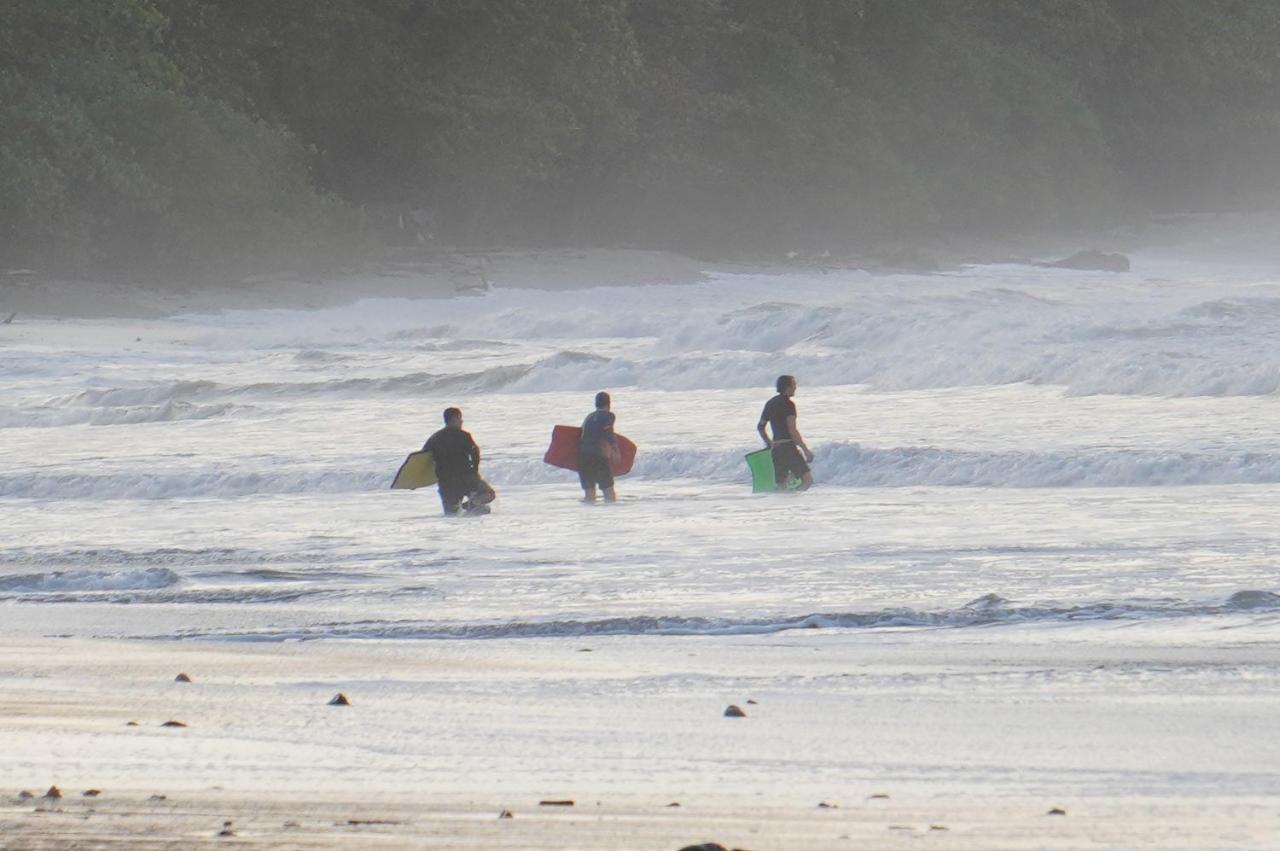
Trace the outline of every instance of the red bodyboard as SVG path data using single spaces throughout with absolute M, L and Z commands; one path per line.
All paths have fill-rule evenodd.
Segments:
M 578 426 L 556 425 L 553 430 L 550 446 L 544 456 L 544 462 L 550 465 L 574 471 L 578 470 L 577 458 L 582 429 Z M 615 434 L 619 452 L 610 462 L 611 471 L 615 476 L 626 475 L 633 467 L 637 449 L 634 443 L 620 434 Z

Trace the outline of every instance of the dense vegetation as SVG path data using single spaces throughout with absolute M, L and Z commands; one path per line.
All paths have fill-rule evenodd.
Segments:
M 1280 0 L 271 0 L 0 0 L 0 263 L 129 270 L 271 262 L 353 244 L 409 238 L 444 243 L 636 244 L 723 251 L 759 245 L 812 246 L 1060 227 L 1127 211 L 1245 203 L 1274 193 L 1280 180 Z

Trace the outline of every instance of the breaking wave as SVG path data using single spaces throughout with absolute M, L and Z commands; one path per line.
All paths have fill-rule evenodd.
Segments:
M 272 641 L 334 639 L 465 640 L 655 635 L 659 636 L 715 636 L 771 634 L 806 629 L 958 628 L 1057 622 L 1102 621 L 1134 621 L 1161 618 L 1180 618 L 1280 611 L 1280 593 L 1250 590 L 1238 592 L 1219 604 L 1169 600 L 1139 600 L 1089 603 L 1081 605 L 1017 604 L 992 593 L 956 609 L 937 611 L 897 608 L 858 612 L 813 613 L 793 616 L 742 619 L 689 616 L 641 616 L 578 620 L 515 621 L 494 623 L 445 623 L 381 621 L 341 622 L 294 628 L 246 631 L 228 630 L 188 630 L 175 637 L 252 641 Z
M 170 398 L 159 405 L 140 405 L 109 407 L 67 407 L 58 403 L 30 408 L 0 409 L 0 428 L 37 428 L 79 425 L 106 426 L 201 420 L 251 412 L 253 407 L 228 403 L 201 405 Z
M 1280 452 L 1236 450 L 1189 451 L 1099 448 L 1036 452 L 987 452 L 922 446 L 878 448 L 852 443 L 819 445 L 813 471 L 820 484 L 864 488 L 929 486 L 1028 488 L 1189 486 L 1280 483 Z M 229 469 L 179 472 L 31 473 L 0 475 L 0 499 L 133 499 L 228 498 L 259 495 L 334 494 L 386 491 L 400 457 L 389 457 L 373 469 L 292 468 L 284 472 Z M 656 481 L 689 479 L 720 484 L 744 483 L 749 480 L 742 452 L 669 449 L 640 453 L 632 477 Z M 573 474 L 545 465 L 537 455 L 521 459 L 495 458 L 485 462 L 484 476 L 496 486 L 563 483 Z
M 178 574 L 166 568 L 153 567 L 138 570 L 98 571 L 76 570 L 4 576 L 0 576 L 0 598 L 18 595 L 37 595 L 54 593 L 131 591 L 164 589 L 178 584 L 181 580 Z

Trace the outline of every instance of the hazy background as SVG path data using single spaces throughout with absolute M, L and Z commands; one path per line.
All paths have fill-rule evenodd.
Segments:
M 307 257 L 324 263 L 390 245 L 641 246 L 725 255 L 750 250 L 816 250 L 1089 231 L 1159 213 L 1275 207 L 1280 149 L 1280 3 L 1269 0 L 479 0 L 0 0 L 0 265 L 96 275 L 261 269 Z

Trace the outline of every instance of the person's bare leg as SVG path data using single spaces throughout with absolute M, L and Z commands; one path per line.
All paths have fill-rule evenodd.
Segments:
M 584 489 L 584 495 L 583 502 L 591 503 L 597 501 L 597 495 L 596 488 L 593 486 Z
M 811 472 L 806 472 L 801 478 L 801 484 L 796 489 L 797 492 L 808 490 L 813 484 L 813 478 Z
M 615 488 L 610 487 L 603 490 L 604 500 L 609 503 L 613 503 L 617 501 L 617 498 Z

